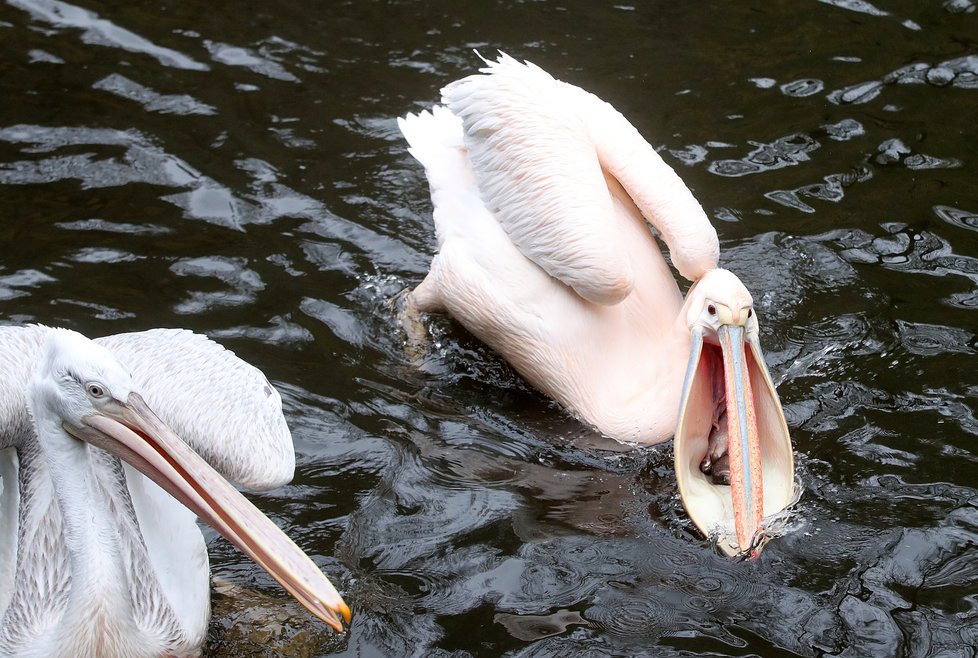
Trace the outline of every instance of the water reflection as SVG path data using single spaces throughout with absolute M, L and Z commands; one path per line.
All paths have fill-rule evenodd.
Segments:
M 206 71 L 210 67 L 172 49 L 159 46 L 144 38 L 101 17 L 96 13 L 78 6 L 56 0 L 8 0 L 8 4 L 28 12 L 37 20 L 55 27 L 80 29 L 82 41 L 87 44 L 120 48 L 129 52 L 144 53 L 156 59 L 161 65 L 189 70 Z
M 975 2 L 640 3 L 609 6 L 592 3 L 242 3 L 233 12 L 169 2 L 148 7 L 48 0 L 11 0 L 0 6 L 0 77 L 6 101 L 0 109 L 0 302 L 4 322 L 62 324 L 95 335 L 159 326 L 186 326 L 213 336 L 264 369 L 281 390 L 298 451 L 298 479 L 259 501 L 334 580 L 354 607 L 354 627 L 342 638 L 316 627 L 222 539 L 210 538 L 217 590 L 209 653 L 216 655 L 580 656 L 611 655 L 911 656 L 968 655 L 978 643 L 976 463 L 975 307 L 978 303 L 974 118 L 978 20 Z M 471 50 L 506 49 L 599 94 L 624 112 L 686 179 L 718 225 L 723 260 L 753 291 L 764 332 L 761 338 L 794 434 L 802 495 L 787 530 L 756 562 L 730 562 L 697 537 L 676 498 L 670 448 L 621 452 L 526 386 L 499 358 L 444 318 L 427 319 L 432 341 L 417 359 L 406 354 L 394 315 L 399 291 L 421 280 L 434 247 L 427 188 L 396 130 L 395 117 L 436 102 L 439 88 L 479 65 Z
M 919 63 L 904 66 L 884 75 L 881 79 L 861 83 L 834 91 L 828 96 L 831 101 L 841 104 L 866 103 L 877 98 L 888 84 L 926 84 L 938 87 L 952 86 L 962 89 L 978 89 L 978 55 L 970 55 L 941 62 L 934 65 Z
M 189 95 L 169 95 L 161 94 L 149 88 L 118 74 L 112 74 L 94 84 L 93 88 L 113 93 L 122 98 L 133 100 L 143 106 L 146 111 L 166 114 L 189 115 L 212 115 L 217 113 L 216 108 L 201 102 Z

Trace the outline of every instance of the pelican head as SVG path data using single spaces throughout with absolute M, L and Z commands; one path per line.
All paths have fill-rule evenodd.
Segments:
M 135 387 L 131 376 L 109 350 L 71 330 L 52 330 L 47 337 L 40 363 L 30 383 L 29 403 L 44 450 L 58 457 L 77 455 L 86 443 L 98 447 L 129 463 L 172 495 L 259 564 L 311 612 L 338 631 L 342 630 L 341 617 L 350 621 L 350 611 L 328 579 L 293 542 L 152 412 Z
M 710 270 L 690 288 L 683 309 L 683 320 L 690 333 L 690 354 L 684 383 L 675 438 L 675 468 L 681 497 L 689 515 L 699 529 L 708 536 L 717 535 L 720 548 L 729 554 L 758 553 L 766 540 L 763 525 L 764 517 L 780 512 L 791 502 L 794 484 L 792 448 L 783 411 L 765 363 L 758 337 L 758 320 L 749 291 L 735 275 L 724 269 Z
M 55 329 L 48 334 L 38 366 L 34 371 L 31 381 L 32 408 L 37 416 L 40 409 L 49 410 L 51 418 L 59 418 L 65 425 L 76 427 L 83 426 L 85 417 L 109 407 L 121 399 L 127 399 L 133 391 L 132 377 L 106 348 L 74 331 Z M 50 439 L 52 435 L 46 433 L 41 436 L 49 450 L 58 444 Z

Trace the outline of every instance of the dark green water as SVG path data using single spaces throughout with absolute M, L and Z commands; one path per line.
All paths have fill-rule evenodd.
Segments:
M 349 634 L 337 637 L 302 613 L 269 578 L 211 533 L 214 576 L 242 591 L 216 595 L 209 654 L 222 655 L 460 656 L 974 656 L 978 642 L 978 139 L 978 13 L 974 0 L 594 3 L 590 2 L 81 2 L 7 0 L 0 16 L 0 320 L 64 325 L 94 336 L 159 326 L 182 326 L 210 335 L 263 369 L 282 391 L 300 459 L 294 484 L 253 499 L 309 551 L 344 593 L 356 616 Z M 669 446 L 619 454 L 519 380 L 503 362 L 449 321 L 431 318 L 434 346 L 420 369 L 410 366 L 389 307 L 394 294 L 421 280 L 434 246 L 426 182 L 401 141 L 394 118 L 436 103 L 442 85 L 476 70 L 475 47 L 490 55 L 499 48 L 598 94 L 624 112 L 686 180 L 717 225 L 726 265 L 751 287 L 762 318 L 762 341 L 790 421 L 803 493 L 786 533 L 752 563 L 723 559 L 695 534 L 676 497 Z

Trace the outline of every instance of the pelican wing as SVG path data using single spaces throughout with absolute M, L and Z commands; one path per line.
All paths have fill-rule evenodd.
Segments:
M 291 435 L 282 412 L 281 397 L 261 371 L 240 359 L 228 350 L 204 336 L 183 329 L 153 329 L 148 331 L 120 334 L 99 338 L 97 342 L 109 348 L 130 371 L 138 389 L 151 408 L 221 474 L 246 488 L 259 490 L 273 488 L 292 480 L 295 464 L 294 449 Z
M 19 500 L 18 463 L 15 448 L 0 449 L 0 619 L 2 619 L 13 592 L 18 540 L 18 516 Z
M 50 329 L 37 325 L 0 327 L 0 440 L 0 620 L 4 617 L 14 591 L 23 510 L 21 506 L 20 478 L 22 474 L 18 450 L 33 439 L 34 432 L 27 406 L 26 392 L 45 332 Z M 31 490 L 26 493 L 29 502 L 27 524 L 47 514 L 48 507 L 42 502 L 51 492 Z
M 719 256 L 718 236 L 702 207 L 682 180 L 628 120 L 611 105 L 592 94 L 570 84 L 560 83 L 565 93 L 566 103 L 577 108 L 586 126 L 602 168 L 622 185 L 648 222 L 654 225 L 668 246 L 672 261 L 682 276 L 691 281 L 697 280 L 708 271 L 717 267 Z
M 0 450 L 9 447 L 18 447 L 34 434 L 26 404 L 26 391 L 46 328 L 38 325 L 0 327 L 0 362 L 3 374 L 0 378 Z
M 443 101 L 451 112 L 462 119 L 465 145 L 484 203 L 522 253 L 552 276 L 570 286 L 584 298 L 597 303 L 618 303 L 632 288 L 632 267 L 620 234 L 609 218 L 614 209 L 594 148 L 578 115 L 562 101 L 560 88 L 550 76 L 538 68 L 522 66 L 507 58 L 484 69 L 489 75 L 472 75 L 449 85 L 443 91 Z
M 253 489 L 270 489 L 289 481 L 294 473 L 294 451 L 291 434 L 283 416 L 280 396 L 261 372 L 218 344 L 201 335 L 182 329 L 154 329 L 149 331 L 120 334 L 101 338 L 96 341 L 109 348 L 130 371 L 143 396 L 162 418 L 223 475 L 245 487 Z M 0 327 L 0 361 L 3 365 L 3 375 L 0 379 L 0 450 L 23 445 L 33 434 L 25 394 L 44 334 L 51 329 L 40 325 Z
M 613 176 L 666 241 L 674 263 L 682 275 L 693 281 L 717 264 L 719 249 L 717 235 L 698 202 L 676 174 L 617 110 L 586 91 L 559 81 L 532 64 L 521 64 L 502 53 L 497 62 L 488 62 L 481 74 L 469 76 L 445 87 L 442 100 L 463 122 L 465 144 L 485 203 L 523 254 L 587 299 L 600 303 L 615 303 L 626 296 L 632 287 L 632 270 L 622 240 L 611 221 L 612 203 L 605 176 Z

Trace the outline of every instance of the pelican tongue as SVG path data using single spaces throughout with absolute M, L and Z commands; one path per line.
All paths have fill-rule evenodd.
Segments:
M 723 355 L 727 408 L 728 452 L 729 456 L 731 492 L 737 541 L 742 552 L 750 550 L 763 519 L 763 490 L 759 434 L 751 384 L 744 346 L 744 330 L 743 326 L 723 325 L 718 332 Z

